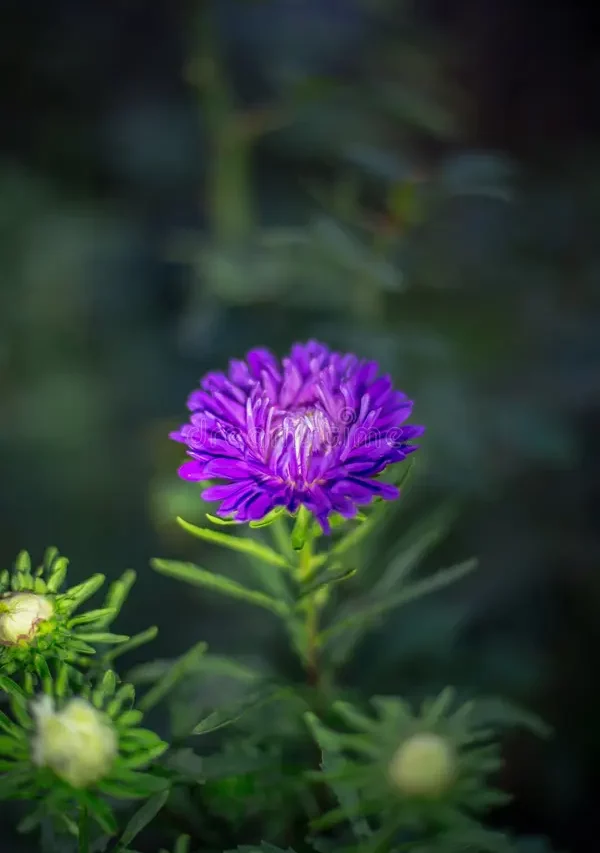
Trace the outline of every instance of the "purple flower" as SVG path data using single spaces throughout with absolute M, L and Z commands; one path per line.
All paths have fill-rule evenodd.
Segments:
M 408 442 L 424 433 L 424 426 L 402 425 L 412 412 L 412 403 L 402 392 L 394 390 L 389 376 L 381 376 L 376 362 L 360 361 L 355 355 L 332 352 L 324 345 L 311 341 L 293 346 L 290 355 L 280 361 L 266 349 L 250 350 L 245 361 L 231 360 L 228 373 L 210 372 L 189 398 L 190 421 L 170 436 L 186 445 L 191 458 L 178 470 L 181 478 L 193 481 L 224 480 L 223 484 L 210 486 L 203 493 L 204 500 L 221 502 L 217 515 L 234 517 L 239 522 L 259 520 L 276 507 L 284 507 L 293 514 L 302 504 L 316 517 L 325 532 L 329 531 L 328 517 L 333 512 L 349 518 L 356 514 L 358 505 L 368 504 L 373 498 L 396 499 L 399 489 L 376 479 L 388 465 L 401 461 L 418 447 Z

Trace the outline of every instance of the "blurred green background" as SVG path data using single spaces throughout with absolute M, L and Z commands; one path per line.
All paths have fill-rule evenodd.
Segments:
M 516 804 L 498 819 L 517 831 L 549 836 L 559 848 L 589 851 L 597 817 L 600 693 L 594 681 L 599 609 L 600 421 L 600 158 L 594 90 L 597 50 L 583 4 L 563 2 L 542 11 L 518 0 L 400 3 L 360 0 L 221 0 L 212 4 L 57 0 L 35 4 L 5 0 L 0 9 L 3 115 L 0 143 L 0 557 L 6 566 L 23 547 L 38 557 L 49 543 L 71 557 L 73 581 L 99 570 L 112 577 L 131 566 L 140 578 L 121 620 L 128 632 L 158 623 L 161 637 L 137 658 L 175 656 L 202 637 L 217 651 L 283 658 L 269 622 L 151 574 L 147 561 L 154 555 L 191 558 L 218 569 L 232 558 L 189 542 L 172 523 L 177 513 L 197 522 L 205 510 L 194 486 L 176 479 L 181 449 L 167 440 L 168 429 L 184 420 L 186 396 L 203 374 L 261 344 L 280 352 L 308 336 L 377 360 L 416 401 L 416 421 L 428 425 L 414 512 L 450 497 L 463 507 L 451 539 L 435 556 L 435 564 L 478 553 L 482 570 L 459 590 L 402 611 L 365 646 L 347 676 L 359 690 L 409 693 L 451 682 L 517 699 L 544 715 L 558 732 L 552 744 L 506 743 L 506 786 L 517 794 Z M 2 850 L 21 849 L 3 811 Z M 394 549 L 394 536 L 376 545 L 369 559 Z

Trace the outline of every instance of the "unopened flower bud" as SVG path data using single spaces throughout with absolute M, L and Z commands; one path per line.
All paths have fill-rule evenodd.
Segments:
M 41 595 L 29 592 L 17 592 L 0 599 L 0 645 L 15 645 L 21 642 L 28 642 L 32 640 L 37 632 L 41 623 L 51 618 L 54 612 L 53 604 L 49 599 Z
M 415 734 L 403 742 L 395 753 L 390 763 L 388 771 L 392 784 L 404 794 L 411 796 L 437 796 L 445 791 L 451 783 L 455 772 L 455 756 L 451 746 L 443 737 L 430 733 Z
M 84 699 L 72 698 L 61 711 L 56 711 L 50 697 L 43 697 L 32 706 L 38 729 L 33 741 L 33 761 L 40 766 L 49 767 L 59 777 L 74 787 L 83 788 L 99 780 L 108 773 L 117 754 L 117 737 L 113 728 L 106 720 L 105 716 Z

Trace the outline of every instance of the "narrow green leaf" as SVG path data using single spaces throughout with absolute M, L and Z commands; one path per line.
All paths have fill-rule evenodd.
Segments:
M 365 817 L 375 812 L 379 803 L 371 798 L 361 802 L 356 792 L 349 786 L 333 783 L 328 778 L 328 782 L 340 804 L 339 808 L 333 809 L 310 822 L 311 830 L 329 830 L 341 823 L 349 822 L 357 839 L 364 840 L 372 836 L 372 831 Z M 325 772 L 335 772 L 337 768 L 343 766 L 344 762 L 339 756 L 329 756 L 324 753 L 322 767 Z
M 355 730 L 367 733 L 371 733 L 375 731 L 377 727 L 377 723 L 369 717 L 358 710 L 350 703 L 337 700 L 333 705 L 333 709 L 344 721 L 348 725 Z
M 8 677 L 0 674 L 0 689 L 15 698 L 26 701 L 27 699 L 27 695 L 18 684 Z
M 117 686 L 117 677 L 114 671 L 111 670 L 107 670 L 102 677 L 101 688 L 103 695 L 107 698 L 114 694 Z
M 321 634 L 321 641 L 325 642 L 348 629 L 359 627 L 364 631 L 372 620 L 377 619 L 387 612 L 420 597 L 445 588 L 473 571 L 477 565 L 477 559 L 472 559 L 438 572 L 430 577 L 414 583 L 395 595 L 390 595 L 387 599 L 377 602 L 368 602 L 355 610 L 351 615 L 335 623 Z
M 133 727 L 122 732 L 119 742 L 122 752 L 130 753 L 140 750 L 152 750 L 158 745 L 163 743 L 157 734 L 153 730 L 137 727 Z
M 7 735 L 0 735 L 0 754 L 4 756 L 12 756 L 18 746 L 18 742 L 11 736 Z
M 249 712 L 254 711 L 284 696 L 286 692 L 284 688 L 270 686 L 253 692 L 225 708 L 215 710 L 206 717 L 195 726 L 192 733 L 196 735 L 204 735 L 218 730 L 238 721 Z
M 71 835 L 76 838 L 78 834 L 78 827 L 76 822 L 74 821 L 63 811 L 57 815 L 59 821 L 63 826 L 67 833 Z
M 89 643 L 112 644 L 124 643 L 130 639 L 128 635 L 119 635 L 108 632 L 93 632 L 89 633 L 79 632 L 78 637 L 84 641 Z
M 96 649 L 94 647 L 83 641 L 83 639 L 75 634 L 69 639 L 69 651 L 75 651 L 81 654 L 85 654 L 92 655 L 96 653 Z
M 31 771 L 28 766 L 24 767 L 20 764 L 16 770 L 0 775 L 0 800 L 4 800 L 9 799 L 23 793 L 24 790 L 31 779 Z
M 114 649 L 107 652 L 104 656 L 104 660 L 109 662 L 122 655 L 134 650 L 139 647 L 155 639 L 158 634 L 158 626 L 153 626 L 133 636 L 121 645 Z
M 189 853 L 189 845 L 191 839 L 189 835 L 180 835 L 176 841 L 173 853 Z
M 341 744 L 338 734 L 324 725 L 318 717 L 312 712 L 305 712 L 304 719 L 313 737 L 321 750 L 331 751 L 335 753 L 341 751 Z
M 14 723 L 4 712 L 0 711 L 0 730 L 2 730 L 12 737 L 19 740 L 25 739 L 25 735 L 21 728 Z
M 180 658 L 174 662 L 172 666 L 168 669 L 159 681 L 148 691 L 139 703 L 139 708 L 145 712 L 152 708 L 166 696 L 175 686 L 179 680 L 197 669 L 199 661 L 205 653 L 208 648 L 206 642 L 199 642 Z
M 106 615 L 100 620 L 99 627 L 105 628 L 111 625 L 115 620 L 128 596 L 130 591 L 136 580 L 136 571 L 129 569 L 124 572 L 121 577 L 111 584 L 107 593 L 104 606 L 107 611 Z
M 55 594 L 58 593 L 66 578 L 69 563 L 68 559 L 64 557 L 60 557 L 53 564 L 50 576 L 47 582 L 47 587 L 48 591 Z
M 178 517 L 177 521 L 184 530 L 201 539 L 242 553 L 249 554 L 281 568 L 287 568 L 288 564 L 286 560 L 269 547 L 252 539 L 234 536 L 195 526 Z
M 235 659 L 224 656 L 212 654 L 205 654 L 198 662 L 197 671 L 208 674 L 214 674 L 229 677 L 242 682 L 253 682 L 263 677 L 261 673 L 255 670 L 243 663 Z
M 202 764 L 197 772 L 202 782 L 227 779 L 233 777 L 244 776 L 251 774 L 259 774 L 272 768 L 272 759 L 266 753 L 250 753 L 239 749 L 234 752 L 218 752 L 202 758 Z M 182 774 L 186 774 L 186 763 L 183 761 Z M 190 769 L 194 771 L 193 764 Z M 178 769 L 176 764 L 174 769 Z
M 276 600 L 262 593 L 248 588 L 222 575 L 218 575 L 201 568 L 193 564 L 159 559 L 152 559 L 151 564 L 156 571 L 193 585 L 200 586 L 267 609 L 279 615 L 287 614 L 288 609 L 284 603 Z
M 20 834 L 26 834 L 36 829 L 47 814 L 45 806 L 45 802 L 42 805 L 32 812 L 24 817 L 17 826 L 17 832 Z
M 495 728 L 506 727 L 523 727 L 544 740 L 552 735 L 552 728 L 535 714 L 525 710 L 505 699 L 497 697 L 482 697 L 472 704 L 469 716 L 469 723 L 471 727 L 476 727 L 489 725 Z
M 33 661 L 35 670 L 39 678 L 44 682 L 52 683 L 52 677 L 46 659 L 41 654 L 35 654 Z
M 448 686 L 435 698 L 424 701 L 421 710 L 421 718 L 424 726 L 429 727 L 433 727 L 448 712 L 456 697 L 456 690 L 452 687 Z
M 125 846 L 129 845 L 136 837 L 156 816 L 161 810 L 165 804 L 169 796 L 169 790 L 167 789 L 151 796 L 131 818 L 127 824 L 120 839 L 120 843 Z
M 332 547 L 329 553 L 330 557 L 338 557 L 350 550 L 356 548 L 365 537 L 369 534 L 376 524 L 377 519 L 377 515 L 372 515 L 364 522 L 352 530 Z
M 144 750 L 122 759 L 122 766 L 128 769 L 137 769 L 148 766 L 155 760 L 165 753 L 169 747 L 169 744 L 163 741 L 159 741 L 154 747 Z
M 11 710 L 18 723 L 23 729 L 27 730 L 32 727 L 32 721 L 28 712 L 28 704 L 31 694 L 25 698 L 15 695 L 11 696 L 10 703 Z
M 27 551 L 21 551 L 17 556 L 15 563 L 15 570 L 20 573 L 25 574 L 31 574 L 31 560 L 29 555 Z
M 145 799 L 153 793 L 145 790 L 140 790 L 134 789 L 127 783 L 122 783 L 115 779 L 111 778 L 101 780 L 97 785 L 98 790 L 104 794 L 115 799 L 131 800 L 136 799 Z
M 115 611 L 111 608 L 106 607 L 87 612 L 68 621 L 67 626 L 69 630 L 77 626 L 87 624 L 98 621 L 98 622 L 105 617 L 110 617 Z
M 107 793 L 115 792 L 120 789 L 122 796 L 128 796 L 124 793 L 128 788 L 130 792 L 129 796 L 148 796 L 165 790 L 170 787 L 170 783 L 167 778 L 146 773 L 139 772 L 135 770 L 120 770 L 118 776 L 115 775 L 114 779 L 110 779 L 101 780 L 98 784 L 98 788 Z M 120 796 L 116 792 L 111 795 Z
M 422 561 L 438 542 L 446 536 L 456 517 L 456 507 L 452 505 L 446 505 L 437 509 L 428 517 L 414 526 L 401 541 L 397 550 L 397 555 L 388 566 L 383 575 L 374 585 L 371 591 L 372 598 L 382 598 L 397 588 Z
M 386 474 L 390 476 L 385 477 L 386 481 L 393 483 L 404 495 L 406 491 L 415 469 L 415 457 L 411 456 L 408 460 L 393 465 L 386 469 Z
M 107 706 L 106 711 L 108 715 L 114 718 L 121 712 L 122 707 L 126 704 L 132 704 L 135 699 L 135 690 L 132 684 L 127 683 L 121 686 L 118 690 L 114 698 Z
M 160 678 L 173 666 L 173 660 L 163 660 L 159 659 L 137 665 L 127 672 L 126 681 L 136 684 L 145 684 L 157 681 Z
M 60 603 L 66 612 L 71 612 L 81 605 L 85 601 L 98 591 L 105 581 L 105 576 L 102 574 L 95 574 L 82 583 L 71 588 L 60 596 Z
M 143 718 L 143 712 L 136 709 L 131 709 L 126 711 L 117 718 L 118 725 L 122 727 L 131 727 L 137 725 Z
M 42 564 L 42 569 L 51 569 L 55 563 L 55 561 L 59 556 L 59 549 L 55 546 L 48 546 L 44 553 Z
M 202 784 L 206 781 L 204 771 L 204 758 L 198 755 L 190 748 L 183 748 L 170 752 L 165 760 L 165 764 L 168 769 L 178 775 L 182 780 L 191 781 Z
M 261 590 L 275 600 L 284 602 L 290 607 L 294 601 L 294 597 L 290 582 L 291 573 L 284 573 L 279 569 L 256 558 L 250 556 L 248 559 L 254 571 Z
M 354 576 L 357 571 L 355 568 L 346 568 L 337 564 L 338 565 L 328 566 L 320 571 L 306 584 L 302 586 L 298 599 L 299 601 L 321 589 L 330 585 L 342 582 Z
M 82 789 L 77 791 L 77 796 L 83 807 L 87 808 L 88 813 L 99 825 L 107 834 L 112 835 L 116 834 L 118 827 L 114 813 L 108 804 L 101 798 L 87 789 Z

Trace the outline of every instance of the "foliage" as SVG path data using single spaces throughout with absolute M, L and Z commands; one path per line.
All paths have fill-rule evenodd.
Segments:
M 451 643 L 468 610 L 482 620 L 482 601 L 497 601 L 493 576 L 471 577 L 472 559 L 429 572 L 454 523 L 455 506 L 437 505 L 439 491 L 459 497 L 502 487 L 536 465 L 557 467 L 572 457 L 571 414 L 595 396 L 594 372 L 583 364 L 596 339 L 592 321 L 585 327 L 563 290 L 591 288 L 597 261 L 590 214 L 571 216 L 569 181 L 589 200 L 595 192 L 587 171 L 545 193 L 524 183 L 503 156 L 444 147 L 459 135 L 438 44 L 427 54 L 415 33 L 380 4 L 374 16 L 383 36 L 374 53 L 351 50 L 358 80 L 285 69 L 290 47 L 282 39 L 276 63 L 264 57 L 273 103 L 246 105 L 238 94 L 220 37 L 204 18 L 187 77 L 197 91 L 209 155 L 192 157 L 207 164 L 206 231 L 168 235 L 172 258 L 186 262 L 190 280 L 166 343 L 154 327 L 144 329 L 149 277 L 136 255 L 142 238 L 128 215 L 99 203 L 94 212 L 10 167 L 2 175 L 1 217 L 11 230 L 1 247 L 8 286 L 2 296 L 3 333 L 0 354 L 7 412 L 0 439 L 39 463 L 35 489 L 22 484 L 22 506 L 36 505 L 45 520 L 48 506 L 62 505 L 74 531 L 86 498 L 84 542 L 104 569 L 104 518 L 120 531 L 123 517 L 133 541 L 132 492 L 115 486 L 109 469 L 124 471 L 122 486 L 152 465 L 152 519 L 174 557 L 151 561 L 163 584 L 147 596 L 164 619 L 170 655 L 180 636 L 179 611 L 161 597 L 173 578 L 187 585 L 180 600 L 193 606 L 195 641 L 212 615 L 226 638 L 237 632 L 246 653 L 256 646 L 257 661 L 210 653 L 202 640 L 175 659 L 138 663 L 127 678 L 148 688 L 137 704 L 143 712 L 168 710 L 169 734 L 143 735 L 158 751 L 131 755 L 149 762 L 142 808 L 112 807 L 115 789 L 77 795 L 33 766 L 29 746 L 31 698 L 40 691 L 59 700 L 95 694 L 125 654 L 156 636 L 154 627 L 130 637 L 111 630 L 135 576 L 126 572 L 93 611 L 75 612 L 104 582 L 97 573 L 63 593 L 66 560 L 51 549 L 37 569 L 23 552 L 0 578 L 1 686 L 7 698 L 2 770 L 23 771 L 23 791 L 40 795 L 40 805 L 20 825 L 37 833 L 45 850 L 145 850 L 147 827 L 154 827 L 169 853 L 230 849 L 267 853 L 341 850 L 462 851 L 547 849 L 544 840 L 513 839 L 488 827 L 488 809 L 501 799 L 487 786 L 500 762 L 501 727 L 530 721 L 514 709 L 476 698 L 466 717 L 474 726 L 449 739 L 462 783 L 431 803 L 403 795 L 400 808 L 381 765 L 426 718 L 437 736 L 447 738 L 445 711 L 433 726 L 430 707 L 414 713 L 409 698 L 439 690 L 421 645 L 437 646 L 444 680 L 458 679 L 460 651 Z M 212 363 L 249 336 L 277 341 L 307 326 L 333 341 L 372 353 L 413 383 L 432 429 L 418 497 L 427 509 L 418 519 L 376 503 L 350 523 L 335 518 L 333 538 L 326 540 L 303 512 L 292 519 L 281 512 L 243 528 L 211 514 L 189 485 L 175 484 L 165 446 L 166 425 L 157 419 L 158 440 L 145 442 L 137 430 L 155 404 L 139 388 L 158 387 L 173 401 L 184 369 L 172 350 Z M 253 158 L 266 153 L 288 159 L 302 184 L 289 211 L 262 214 L 263 192 L 256 193 Z M 520 635 L 498 653 L 482 643 L 469 653 L 486 685 L 511 678 L 533 683 L 532 660 Z M 489 538 L 504 581 L 536 561 L 535 550 L 552 549 L 555 539 L 510 523 L 511 536 Z M 370 676 L 402 684 L 402 696 L 380 699 L 392 719 L 370 715 Z M 14 595 L 32 617 L 26 635 L 14 634 Z M 488 745 L 466 750 L 468 736 L 488 714 Z M 520 524 L 531 508 L 524 489 L 522 502 L 498 501 Z M 143 169 L 153 132 L 139 135 L 133 171 Z M 414 136 L 440 148 L 435 164 L 415 154 Z M 574 248 L 588 239 L 587 263 L 573 269 Z M 123 327 L 108 347 L 101 334 L 116 320 Z M 565 347 L 572 356 L 568 371 L 555 361 Z M 22 457 L 8 453 L 20 484 Z M 304 32 L 298 21 L 286 31 L 292 41 Z M 526 318 L 517 332 L 504 316 Z M 217 595 L 232 600 L 221 618 Z
M 80 680 L 80 669 L 104 668 L 118 656 L 151 640 L 156 636 L 157 628 L 151 628 L 133 637 L 111 633 L 108 629 L 116 618 L 136 578 L 135 572 L 129 571 L 111 585 L 102 607 L 77 615 L 73 613 L 104 584 L 105 577 L 98 573 L 81 583 L 62 592 L 67 573 L 68 559 L 60 556 L 56 548 L 48 548 L 40 565 L 33 570 L 28 552 L 23 552 L 17 557 L 13 571 L 4 570 L 0 576 L 0 627 L 4 628 L 2 638 L 3 645 L 0 649 L 0 666 L 5 674 L 15 674 L 22 680 L 27 693 L 32 693 L 35 685 L 41 683 L 46 690 L 51 690 L 56 673 L 52 670 L 58 666 L 61 678 Z M 25 621 L 25 633 L 6 632 L 16 615 L 19 622 Z M 49 608 L 42 619 L 37 618 L 38 602 Z M 93 657 L 97 652 L 97 647 L 114 647 L 99 654 L 99 665 Z
M 260 590 L 187 562 L 153 559 L 153 569 L 181 581 L 262 609 L 282 622 L 305 677 L 290 682 L 276 673 L 256 672 L 227 657 L 212 656 L 202 641 L 175 662 L 138 665 L 130 677 L 149 686 L 134 710 L 134 687 L 119 682 L 107 653 L 91 668 L 80 654 L 70 612 L 100 585 L 95 578 L 61 595 L 57 591 L 65 577 L 66 561 L 49 550 L 42 566 L 32 575 L 27 556 L 18 557 L 11 592 L 52 597 L 53 611 L 36 621 L 31 633 L 17 638 L 2 672 L 21 675 L 42 670 L 39 683 L 27 676 L 24 688 L 4 673 L 0 684 L 8 700 L 8 714 L 1 712 L 2 797 L 38 803 L 20 823 L 21 832 L 42 831 L 42 842 L 49 851 L 69 849 L 70 837 L 81 853 L 104 849 L 112 842 L 121 853 L 168 807 L 193 825 L 197 808 L 212 818 L 200 833 L 210 843 L 219 821 L 226 821 L 232 841 L 259 832 L 279 843 L 295 825 L 315 852 L 336 849 L 374 853 L 382 849 L 454 851 L 469 846 L 492 853 L 516 850 L 509 837 L 485 826 L 486 813 L 506 800 L 506 794 L 490 785 L 490 778 L 501 766 L 500 727 L 524 724 L 545 735 L 544 725 L 506 703 L 477 699 L 457 706 L 453 689 L 423 703 L 418 715 L 399 697 L 373 697 L 374 718 L 356 707 L 338 680 L 339 668 L 368 627 L 405 602 L 443 588 L 475 568 L 473 560 L 416 581 L 410 576 L 426 552 L 442 537 L 450 516 L 440 511 L 407 535 L 403 549 L 370 587 L 369 596 L 339 603 L 338 590 L 361 572 L 357 549 L 386 512 L 386 503 L 377 500 L 351 523 L 334 517 L 330 537 L 302 506 L 293 516 L 277 510 L 239 536 L 178 521 L 191 535 L 239 554 L 259 569 Z M 184 699 L 188 712 L 169 745 L 148 729 L 138 728 L 143 714 L 162 701 L 177 701 L 178 691 L 212 674 L 235 680 L 240 688 L 234 701 L 208 709 Z M 81 618 L 97 627 L 113 619 L 133 578 L 114 584 L 105 607 Z M 111 804 L 116 799 L 145 799 L 145 803 L 122 823 Z M 189 738 L 206 738 L 208 746 L 198 752 L 187 744 Z M 176 852 L 188 850 L 188 834 L 174 841 Z M 405 487 L 410 466 L 401 464 L 399 478 Z M 99 644 L 112 635 L 93 633 Z M 41 698 L 31 695 L 36 685 L 44 690 Z M 322 795 L 326 785 L 338 802 Z M 51 678 L 47 660 L 56 668 Z M 264 842 L 260 850 L 276 850 Z

